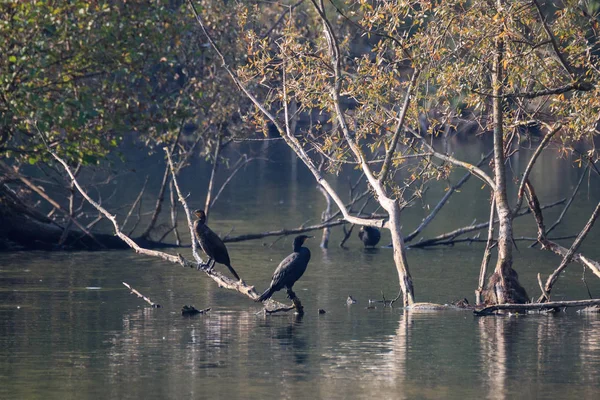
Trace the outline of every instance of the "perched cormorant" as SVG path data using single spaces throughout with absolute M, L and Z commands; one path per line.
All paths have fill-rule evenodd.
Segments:
M 358 236 L 363 243 L 365 247 L 375 247 L 379 243 L 381 236 L 379 229 L 372 227 L 366 226 L 362 226 L 359 231 Z
M 222 240 L 205 224 L 206 220 L 206 213 L 202 210 L 195 210 L 194 213 L 198 219 L 194 223 L 194 230 L 196 238 L 200 246 L 209 259 L 206 264 L 208 271 L 211 271 L 214 267 L 215 262 L 226 265 L 237 280 L 241 280 L 238 275 L 231 265 L 229 255 L 226 247 Z
M 302 276 L 306 269 L 311 256 L 310 250 L 303 246 L 304 241 L 313 236 L 299 235 L 294 240 L 294 251 L 281 262 L 273 274 L 270 286 L 256 301 L 261 302 L 270 298 L 275 292 L 285 288 L 290 292 L 295 282 Z

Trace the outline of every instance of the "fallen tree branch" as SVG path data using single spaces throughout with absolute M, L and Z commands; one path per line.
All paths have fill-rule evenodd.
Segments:
M 152 303 L 151 299 L 145 296 L 135 289 L 125 282 L 121 283 L 128 288 L 130 290 L 131 294 L 133 294 L 137 295 L 137 297 L 141 298 L 152 307 L 155 308 L 161 308 L 161 305 L 153 302 Z
M 556 309 L 572 307 L 586 307 L 596 305 L 600 305 L 600 299 L 593 299 L 589 300 L 563 301 L 539 303 L 517 304 L 500 304 L 487 307 L 480 310 L 475 310 L 474 313 L 477 316 L 483 316 L 490 315 L 499 310 L 523 311 L 534 310 L 541 310 Z
M 292 299 L 292 306 L 281 306 L 274 308 L 269 309 L 265 308 L 263 312 L 267 315 L 273 314 L 281 312 L 288 312 L 296 309 L 297 314 L 302 315 L 304 314 L 304 309 L 299 298 L 296 295 L 291 289 L 287 289 L 288 298 Z
M 71 171 L 67 163 L 63 160 L 47 146 L 49 153 L 62 165 L 77 189 L 86 200 L 106 217 L 113 225 L 116 235 L 137 253 L 159 258 L 186 267 L 195 268 L 198 264 L 185 259 L 181 254 L 173 255 L 159 251 L 142 248 L 130 238 L 122 232 L 117 221 L 115 216 L 111 214 L 90 197 L 87 193 L 80 185 Z M 204 273 L 217 283 L 221 287 L 237 291 L 255 301 L 259 296 L 259 293 L 255 290 L 254 286 L 250 286 L 241 281 L 236 281 L 214 270 L 208 271 L 204 270 Z M 173 175 L 173 182 L 186 212 L 188 223 L 193 237 L 193 228 L 188 207 L 179 189 L 175 175 Z M 194 256 L 200 265 L 203 261 L 197 253 L 195 240 L 192 247 L 195 252 Z M 174 169 L 168 149 L 164 149 L 167 153 L 171 170 L 174 171 Z M 279 304 L 276 302 L 271 300 L 271 303 Z M 40 133 L 45 142 L 44 135 Z
M 27 186 L 34 191 L 50 204 L 56 209 L 68 217 L 69 216 L 69 212 L 61 207 L 58 203 L 51 198 L 42 190 L 36 185 L 28 179 L 22 175 L 15 169 L 11 171 L 9 167 L 2 161 L 0 161 L 0 165 L 8 172 L 13 175 L 17 178 Z M 102 248 L 106 248 L 106 246 L 97 240 L 94 235 L 75 218 L 71 218 L 72 222 L 86 235 Z
M 260 239 L 265 237 L 274 236 L 284 236 L 302 233 L 340 225 L 344 224 L 346 221 L 342 220 L 338 220 L 304 227 L 301 227 L 289 229 L 282 229 L 273 231 L 269 231 L 260 233 L 253 233 L 230 237 L 223 238 L 223 242 L 227 243 L 230 242 L 238 242 L 242 241 Z

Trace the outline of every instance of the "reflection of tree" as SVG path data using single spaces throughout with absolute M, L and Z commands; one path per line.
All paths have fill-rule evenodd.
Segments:
M 504 399 L 508 397 L 505 391 L 507 374 L 507 345 L 506 324 L 510 323 L 511 319 L 495 318 L 480 318 L 478 321 L 480 334 L 481 358 L 482 372 L 484 373 L 488 384 L 488 393 L 487 397 L 491 399 Z
M 411 329 L 413 314 L 406 310 L 398 319 L 398 327 L 393 335 L 367 337 L 360 340 L 348 340 L 340 342 L 334 349 L 324 352 L 323 356 L 326 360 L 321 367 L 321 373 L 326 379 L 327 383 L 320 388 L 322 392 L 320 397 L 326 398 L 332 393 L 346 393 L 358 398 L 388 398 L 392 389 L 395 400 L 410 397 L 410 392 L 405 386 L 407 369 L 406 365 L 411 337 Z M 352 382 L 350 390 L 348 386 L 348 378 L 361 377 Z M 358 373 L 353 369 L 359 369 Z
M 598 314 L 584 314 L 585 321 L 587 324 L 586 329 L 582 329 L 581 338 L 581 350 L 580 354 L 581 370 L 582 377 L 580 378 L 582 383 L 581 387 L 584 391 L 580 397 L 593 398 L 598 395 L 597 389 L 599 380 L 598 375 L 598 369 L 600 354 L 600 337 L 597 332 L 600 332 L 600 318 Z

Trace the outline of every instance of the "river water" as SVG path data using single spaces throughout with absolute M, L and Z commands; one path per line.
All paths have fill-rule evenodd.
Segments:
M 294 288 L 307 310 L 303 318 L 288 314 L 264 317 L 259 306 L 239 294 L 220 289 L 201 273 L 126 251 L 98 252 L 24 252 L 0 253 L 0 399 L 63 399 L 302 398 L 351 399 L 556 398 L 597 399 L 600 387 L 600 315 L 570 311 L 553 315 L 535 315 L 476 317 L 467 311 L 407 312 L 400 308 L 367 308 L 369 299 L 393 298 L 399 289 L 390 249 L 363 250 L 355 235 L 344 250 L 338 247 L 342 229 L 334 228 L 329 251 L 320 250 L 317 238 L 307 244 L 313 254 L 308 270 Z M 211 213 L 209 224 L 217 233 L 234 235 L 318 222 L 324 201 L 307 171 L 280 147 L 270 149 L 273 162 L 255 162 L 237 176 Z M 446 303 L 465 297 L 472 302 L 484 245 L 475 243 L 425 250 L 409 249 L 408 258 L 418 301 Z M 233 264 L 244 280 L 264 290 L 277 263 L 291 251 L 291 238 L 269 239 L 227 244 Z M 423 238 L 487 219 L 489 201 L 481 182 L 471 179 L 422 234 Z M 541 201 L 547 204 L 569 195 L 580 173 L 571 160 L 562 160 L 550 153 L 542 157 L 532 177 Z M 561 259 L 519 241 L 514 264 L 530 297 L 538 297 L 537 272 L 546 278 Z M 597 176 L 585 181 L 557 236 L 579 232 L 600 197 Z M 588 298 L 580 266 L 572 263 L 553 290 L 553 300 Z M 191 207 L 202 207 L 208 166 L 200 164 L 187 169 L 181 178 L 183 190 L 190 193 Z M 423 200 L 404 213 L 406 233 L 411 231 L 443 195 L 446 185 L 440 182 L 427 192 Z M 591 258 L 600 259 L 600 228 L 595 226 L 581 250 Z M 134 197 L 145 177 L 141 174 L 121 180 L 123 197 Z M 530 215 L 515 220 L 516 236 L 533 236 L 536 231 Z M 206 315 L 183 318 L 179 312 L 184 303 L 212 310 Z M 127 282 L 163 307 L 151 309 L 121 284 Z M 600 297 L 599 280 L 588 271 L 585 278 L 593 297 Z M 485 144 L 470 145 L 471 160 L 485 152 Z M 154 160 L 144 170 L 159 176 L 162 166 Z M 558 216 L 561 207 L 546 211 L 547 226 Z M 513 157 L 511 167 L 521 171 L 526 161 Z M 346 191 L 347 180 L 340 178 L 331 180 Z M 279 292 L 274 298 L 285 302 L 285 295 Z M 346 305 L 348 294 L 358 303 Z M 451 179 L 454 183 L 463 173 L 454 173 Z M 385 232 L 381 243 L 390 241 Z M 452 150 L 460 157 L 461 147 Z

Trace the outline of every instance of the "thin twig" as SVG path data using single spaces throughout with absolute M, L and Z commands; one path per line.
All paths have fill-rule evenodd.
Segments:
M 150 298 L 145 296 L 135 289 L 125 282 L 121 283 L 128 288 L 132 294 L 138 295 L 137 296 L 137 297 L 141 298 L 152 307 L 155 308 L 161 308 L 161 305 L 156 303 L 152 302 Z

